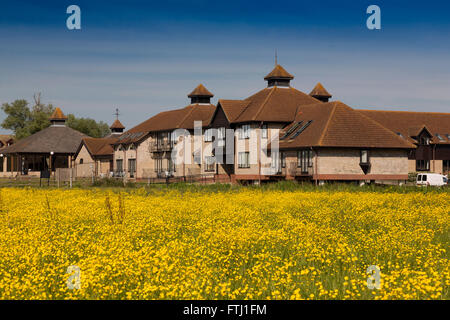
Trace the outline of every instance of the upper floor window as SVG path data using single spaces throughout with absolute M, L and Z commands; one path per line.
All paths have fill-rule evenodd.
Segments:
M 81 164 L 83 164 L 84 161 L 82 157 L 79 162 Z
M 204 136 L 204 141 L 207 142 L 212 142 L 213 134 L 213 130 L 214 129 L 210 128 L 206 130 L 205 129 Z
M 267 139 L 268 137 L 268 128 L 267 124 L 263 124 L 261 128 L 261 136 L 263 139 Z
M 430 143 L 430 138 L 428 137 L 422 136 L 420 139 L 420 144 L 423 145 L 429 145 Z
M 239 132 L 239 139 L 249 139 L 250 137 L 250 132 L 251 128 L 249 124 L 245 124 L 241 126 Z

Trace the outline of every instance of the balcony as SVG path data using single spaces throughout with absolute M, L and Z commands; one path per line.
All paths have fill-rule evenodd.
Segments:
M 172 150 L 173 148 L 173 144 L 168 141 L 163 141 L 161 142 L 155 142 L 150 145 L 150 152 L 167 152 Z

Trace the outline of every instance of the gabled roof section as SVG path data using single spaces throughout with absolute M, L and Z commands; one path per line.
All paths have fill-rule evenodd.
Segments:
M 59 107 L 56 107 L 56 108 L 53 113 L 50 117 L 49 120 L 66 120 L 67 118 Z
M 300 106 L 305 105 L 320 103 L 320 101 L 298 90 L 291 87 L 280 87 L 274 86 L 260 91 L 244 100 L 248 105 L 240 111 L 242 111 L 238 117 L 232 121 L 236 123 L 260 121 L 271 122 L 282 122 L 291 123 L 295 117 Z
M 293 139 L 289 139 L 280 140 L 280 148 L 323 147 L 343 147 L 366 148 L 403 148 L 408 149 L 416 147 L 412 144 L 376 122 L 341 102 L 336 102 L 322 103 L 300 107 L 294 122 L 283 130 L 282 129 L 281 136 L 293 126 L 297 123 L 302 122 L 301 127 L 309 122 L 308 126 L 299 134 Z M 289 136 L 295 136 L 295 131 Z
M 144 138 L 149 132 L 170 131 L 181 128 L 184 129 L 194 129 L 194 121 L 201 121 L 203 127 L 208 126 L 214 113 L 216 107 L 211 104 L 191 104 L 184 108 L 180 109 L 172 110 L 159 113 L 138 125 L 132 128 L 119 136 L 115 144 L 124 144 L 137 142 Z
M 11 135 L 0 135 L 0 148 L 6 147 L 9 143 L 14 143 L 14 137 Z
M 199 84 L 188 96 L 190 98 L 195 96 L 202 97 L 212 97 L 214 96 L 210 91 L 206 89 L 203 84 Z
M 277 64 L 276 65 L 272 71 L 267 75 L 266 75 L 264 79 L 266 80 L 275 79 L 287 79 L 291 80 L 294 79 L 294 76 L 285 70 L 281 65 Z
M 314 97 L 318 97 L 331 98 L 332 96 L 323 86 L 320 82 L 319 82 L 310 93 L 309 95 Z
M 450 133 L 450 113 L 422 112 L 394 111 L 370 110 L 359 110 L 357 111 L 367 116 L 396 133 L 400 133 L 411 142 L 416 142 L 413 138 L 419 134 L 424 127 L 428 130 L 432 137 L 431 143 L 438 144 L 450 144 L 450 138 L 446 135 Z M 437 135 L 441 136 L 443 140 L 439 139 Z
M 234 123 L 238 118 L 251 102 L 250 101 L 242 100 L 234 100 L 220 99 L 218 103 L 218 106 L 222 107 L 223 110 L 229 122 L 230 123 Z
M 91 156 L 95 157 L 102 156 L 106 156 L 113 155 L 114 150 L 112 146 L 117 139 L 116 137 L 112 138 L 94 138 L 88 137 L 82 139 L 82 143 L 77 153 L 81 150 L 81 146 L 84 145 L 90 154 Z

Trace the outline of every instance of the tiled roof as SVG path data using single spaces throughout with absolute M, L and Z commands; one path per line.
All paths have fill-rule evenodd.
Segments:
M 0 135 L 0 149 L 1 149 L 5 148 L 8 144 L 9 143 L 13 143 L 14 141 L 14 137 L 11 135 Z
M 401 134 L 411 142 L 416 142 L 412 137 L 417 136 L 424 127 L 431 133 L 433 137 L 431 142 L 438 144 L 450 144 L 450 138 L 446 135 L 450 134 L 450 113 L 419 112 L 397 111 L 364 110 L 363 110 L 357 110 L 361 113 L 369 117 L 391 130 L 392 132 Z M 437 133 L 442 139 L 442 140 L 437 137 Z
M 190 98 L 196 96 L 207 97 L 211 97 L 215 96 L 202 85 L 204 84 L 200 84 L 187 96 Z
M 2 150 L 2 153 L 48 153 L 52 152 L 57 153 L 75 154 L 81 142 L 82 138 L 87 137 L 87 135 L 66 126 L 50 126 L 32 135 L 18 141 L 12 145 Z
M 239 123 L 256 121 L 279 122 L 291 122 L 294 118 L 300 105 L 305 105 L 319 103 L 323 103 L 318 100 L 298 90 L 291 87 L 279 87 L 275 86 L 264 89 L 244 100 L 220 100 L 221 104 L 228 119 L 233 123 Z
M 112 145 L 116 140 L 117 142 L 117 137 L 107 138 L 92 138 L 88 137 L 90 138 L 83 138 L 83 143 L 91 155 L 95 157 L 96 156 L 105 156 L 112 155 L 114 151 Z
M 215 111 L 215 106 L 211 104 L 192 104 L 181 109 L 167 111 L 159 113 L 151 118 L 132 128 L 121 135 L 120 135 L 115 144 L 137 142 L 146 136 L 149 132 L 168 131 L 174 130 L 179 128 L 188 129 L 194 129 L 194 121 L 201 121 L 203 126 L 208 126 Z
M 344 147 L 367 148 L 416 148 L 413 144 L 402 138 L 376 122 L 341 102 L 320 103 L 306 106 L 301 106 L 294 122 L 280 132 L 281 137 L 292 127 L 300 122 L 296 129 L 285 139 L 280 139 L 280 149 L 288 148 L 311 147 Z M 296 131 L 309 122 L 311 121 L 307 128 L 294 138 Z
M 125 128 L 121 122 L 117 119 L 116 119 L 110 127 L 110 129 L 123 129 Z
M 323 86 L 320 82 L 319 82 L 310 93 L 309 95 L 315 97 L 320 97 L 331 98 L 332 96 Z
M 50 118 L 50 120 L 66 120 L 67 118 L 63 113 L 61 109 L 58 107 L 57 106 Z
M 290 80 L 294 79 L 294 76 L 286 71 L 281 65 L 277 64 L 271 72 L 267 75 L 266 75 L 264 79 L 266 80 L 273 79 L 290 79 Z

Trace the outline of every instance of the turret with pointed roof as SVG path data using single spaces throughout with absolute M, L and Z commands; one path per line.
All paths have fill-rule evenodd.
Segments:
M 67 118 L 59 107 L 57 107 L 52 114 L 49 119 L 52 125 L 62 125 L 64 126 L 67 119 Z
M 112 134 L 122 134 L 125 128 L 125 126 L 121 123 L 119 119 L 116 119 L 110 127 Z
M 294 77 L 294 76 L 285 70 L 281 65 L 277 64 L 276 64 L 274 68 L 269 74 L 265 76 L 264 80 L 268 81 L 268 87 L 278 86 L 285 87 L 289 87 L 290 85 L 290 81 L 295 78 Z
M 319 81 L 309 95 L 323 102 L 328 102 L 329 100 L 332 96 L 323 86 Z
M 191 104 L 202 103 L 210 104 L 210 99 L 214 96 L 208 89 L 207 91 L 206 87 L 202 85 L 204 84 L 199 84 L 188 96 L 191 100 Z

